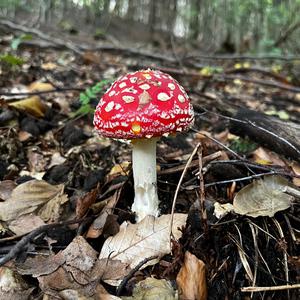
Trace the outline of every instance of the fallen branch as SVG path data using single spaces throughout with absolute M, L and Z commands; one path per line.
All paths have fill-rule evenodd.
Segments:
M 118 287 L 116 291 L 116 295 L 119 297 L 124 287 L 127 283 L 141 267 L 148 262 L 154 259 L 156 259 L 159 257 L 157 256 L 152 256 L 147 258 L 146 258 L 143 260 L 135 267 L 125 276 Z
M 84 218 L 80 219 L 63 222 L 61 222 L 43 225 L 32 231 L 15 244 L 11 249 L 4 257 L 0 258 L 0 266 L 2 266 L 9 261 L 14 258 L 24 249 L 27 244 L 31 242 L 34 238 L 47 231 L 55 228 L 69 225 L 79 223 L 87 219 L 88 218 Z
M 300 88 L 294 86 L 290 84 L 288 84 L 267 80 L 255 79 L 244 76 L 236 75 L 227 75 L 225 70 L 225 74 L 215 74 L 207 76 L 204 76 L 197 72 L 190 71 L 186 72 L 182 70 L 174 69 L 175 68 L 157 66 L 156 68 L 164 72 L 174 75 L 186 76 L 190 76 L 198 79 L 207 81 L 209 80 L 213 81 L 214 80 L 231 81 L 238 80 L 255 84 L 279 89 L 288 91 L 294 93 L 300 93 Z M 282 81 L 282 77 L 278 75 L 272 74 L 274 79 L 276 76 L 276 80 Z M 145 68 L 145 65 L 137 65 L 138 68 Z
M 284 290 L 295 289 L 300 289 L 300 284 L 294 284 L 292 285 L 282 285 L 278 286 L 262 287 L 245 287 L 241 288 L 241 292 L 255 292 L 272 291 Z
M 282 55 L 277 55 L 261 54 L 256 56 L 252 55 L 241 55 L 237 54 L 229 55 L 212 55 L 198 54 L 194 54 L 196 55 L 191 55 L 184 58 L 184 60 L 194 59 L 211 60 L 240 60 L 276 60 L 289 61 L 300 60 L 300 56 Z
M 290 122 L 285 122 L 267 115 L 247 109 L 240 109 L 237 113 L 235 117 L 230 119 L 230 131 L 234 134 L 241 136 L 247 136 L 252 140 L 265 147 L 279 154 L 284 155 L 296 161 L 300 161 L 300 125 Z
M 267 69 L 255 66 L 256 67 L 242 68 L 233 68 L 225 70 L 225 74 L 233 74 L 244 73 L 248 73 L 252 72 L 259 73 L 266 76 L 273 78 L 278 81 L 281 82 L 286 83 L 284 84 L 290 85 L 286 78 Z
M 69 49 L 77 54 L 82 55 L 83 53 L 82 51 L 77 45 L 70 41 L 57 38 L 51 36 L 44 33 L 39 30 L 21 25 L 8 20 L 0 20 L 0 25 L 7 27 L 11 29 L 31 34 L 36 36 L 43 40 L 44 40 L 50 43 L 55 44 L 63 48 Z
M 24 92 L 16 93 L 6 92 L 0 91 L 0 96 L 29 96 L 46 94 L 53 93 L 62 93 L 70 91 L 81 91 L 79 92 L 85 91 L 85 88 L 75 88 L 69 87 L 71 88 L 60 88 L 43 91 L 29 92 Z
M 271 88 L 276 88 L 284 90 L 295 93 L 300 93 L 300 88 L 290 85 L 276 82 L 272 81 L 262 80 L 250 78 L 244 76 L 224 75 L 220 75 L 218 76 L 214 76 L 215 79 L 232 80 L 238 80 L 246 82 L 248 82 L 264 86 L 273 87 Z

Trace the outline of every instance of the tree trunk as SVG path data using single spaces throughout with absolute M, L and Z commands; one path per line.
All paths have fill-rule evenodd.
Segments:
M 191 0 L 190 14 L 189 21 L 189 39 L 192 41 L 196 41 L 198 37 L 200 29 L 199 26 L 199 18 L 201 6 L 201 1 L 199 0 Z

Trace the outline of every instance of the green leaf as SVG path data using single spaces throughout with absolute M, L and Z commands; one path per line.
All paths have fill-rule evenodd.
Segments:
M 88 99 L 96 98 L 95 92 L 94 94 L 91 88 L 87 88 L 89 89 L 86 89 L 86 95 L 90 98 Z
M 84 93 L 80 93 L 80 97 L 79 99 L 83 106 L 84 105 L 89 104 L 90 100 L 90 98 Z
M 82 105 L 75 113 L 71 114 L 71 117 L 75 117 L 81 115 L 86 115 L 92 113 L 90 114 L 94 113 L 94 108 L 93 108 L 88 104 L 84 104 L 86 105 Z
M 25 61 L 21 58 L 20 57 L 9 54 L 4 54 L 6 55 L 1 55 L 0 58 L 0 62 L 3 62 L 11 66 L 21 66 Z

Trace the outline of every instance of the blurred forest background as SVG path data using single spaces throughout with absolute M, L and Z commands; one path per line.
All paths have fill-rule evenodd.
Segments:
M 89 37 L 99 40 L 117 41 L 123 45 L 132 45 L 137 42 L 146 46 L 155 46 L 165 49 L 171 48 L 174 41 L 181 45 L 198 49 L 205 53 L 263 53 L 283 55 L 299 53 L 300 47 L 300 0 L 166 0 L 162 1 L 150 0 L 0 0 L 0 18 L 10 19 L 16 22 L 48 32 L 53 30 L 58 38 L 67 33 L 79 38 L 84 42 L 84 38 Z

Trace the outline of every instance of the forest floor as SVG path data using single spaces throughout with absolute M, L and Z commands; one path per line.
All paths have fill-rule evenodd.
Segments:
M 0 240 L 0 299 L 179 299 L 261 299 L 300 299 L 300 207 L 299 203 L 300 171 L 300 101 L 299 60 L 254 59 L 250 57 L 211 58 L 144 51 L 127 48 L 107 47 L 97 51 L 84 50 L 67 43 L 67 49 L 56 49 L 50 46 L 40 47 L 32 40 L 28 43 L 12 46 L 15 39 L 10 35 L 1 36 L 0 51 Z M 158 186 L 161 216 L 136 223 L 131 208 L 134 196 L 131 166 L 131 148 L 128 143 L 99 137 L 92 127 L 93 111 L 111 81 L 128 72 L 148 68 L 157 69 L 170 74 L 185 88 L 191 99 L 195 112 L 195 122 L 190 131 L 159 139 L 157 150 Z M 175 214 L 171 213 L 175 202 Z

